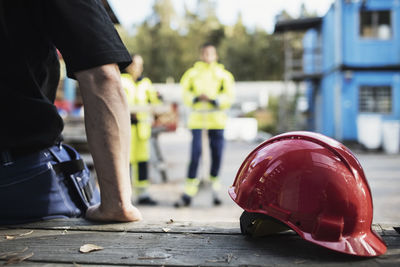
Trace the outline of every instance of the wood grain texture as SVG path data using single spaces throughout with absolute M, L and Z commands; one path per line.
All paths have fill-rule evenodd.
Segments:
M 104 223 L 92 222 L 82 219 L 59 219 L 55 220 L 52 220 L 19 225 L 4 226 L 0 229 L 8 229 L 12 228 L 21 229 L 42 229 L 83 230 L 100 231 L 119 232 L 123 231 L 128 232 L 165 232 L 165 228 L 168 228 L 170 233 L 213 233 L 215 232 L 229 234 L 240 234 L 240 229 L 239 222 L 235 223 L 216 222 L 214 223 L 192 222 L 181 222 L 167 221 L 163 222 L 143 221 L 127 223 Z
M 336 266 L 347 266 L 357 264 L 365 266 L 400 265 L 400 235 L 391 232 L 383 237 L 388 246 L 388 251 L 385 255 L 375 258 L 363 258 L 350 256 L 328 250 L 305 241 L 292 232 L 261 238 L 252 238 L 241 235 L 238 227 L 228 223 L 225 228 L 222 222 L 219 226 L 203 224 L 177 222 L 112 224 L 95 224 L 81 220 L 56 220 L 17 227 L 3 228 L 0 232 L 0 265 L 8 260 L 3 256 L 13 252 L 24 251 L 20 254 L 34 253 L 29 259 L 18 264 L 18 266 L 66 266 L 104 265 L 111 266 L 220 266 L 262 266 L 285 265 L 315 265 L 328 264 Z M 79 248 L 85 244 L 94 244 L 105 249 L 85 254 L 79 252 Z M 375 231 L 380 228 L 390 230 L 388 225 L 382 227 L 378 225 Z M 172 229 L 166 232 L 161 229 L 167 227 Z M 12 236 L 12 239 L 6 239 L 5 236 Z M 65 226 L 69 221 L 69 229 Z

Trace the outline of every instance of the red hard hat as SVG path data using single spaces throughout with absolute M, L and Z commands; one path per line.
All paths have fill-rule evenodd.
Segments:
M 344 253 L 361 256 L 377 256 L 386 252 L 386 246 L 382 239 L 371 228 L 373 213 L 373 207 L 370 189 L 362 168 L 360 164 L 351 151 L 339 142 L 320 134 L 308 132 L 289 132 L 270 139 L 261 144 L 248 155 L 239 169 L 234 183 L 229 190 L 229 194 L 234 201 L 247 212 L 260 213 L 268 215 L 284 223 L 300 235 L 303 239 L 327 248 Z

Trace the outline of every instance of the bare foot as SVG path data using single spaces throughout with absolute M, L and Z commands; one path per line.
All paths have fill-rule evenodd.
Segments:
M 85 217 L 90 220 L 99 221 L 114 221 L 123 222 L 138 221 L 142 219 L 142 216 L 140 212 L 137 208 L 130 204 L 128 207 L 124 208 L 119 207 L 115 208 L 109 208 L 106 210 L 99 204 L 91 207 L 86 211 Z

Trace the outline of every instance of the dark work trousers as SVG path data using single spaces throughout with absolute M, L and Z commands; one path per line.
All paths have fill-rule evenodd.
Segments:
M 130 165 L 130 172 L 131 177 L 137 177 L 134 179 L 137 179 L 139 181 L 147 181 L 148 179 L 148 162 L 146 161 L 140 161 L 142 162 L 132 163 Z M 138 173 L 133 173 L 135 171 Z M 136 166 L 132 165 L 135 164 L 136 164 Z M 133 168 L 136 167 L 138 168 Z
M 218 176 L 221 164 L 224 145 L 224 129 L 209 129 L 208 132 L 209 142 L 211 153 L 211 164 L 210 175 L 216 177 Z M 188 172 L 188 178 L 192 178 L 192 179 L 196 178 L 197 174 L 198 167 L 201 154 L 202 144 L 202 129 L 192 129 L 191 157 Z
M 49 219 L 58 218 L 79 217 L 84 215 L 87 207 L 99 203 L 100 199 L 99 192 L 86 166 L 80 158 L 80 155 L 71 147 L 64 145 L 57 145 L 40 151 L 27 154 L 17 155 L 7 151 L 1 151 L 0 166 L 0 224 L 14 224 Z
M 144 162 L 138 162 L 138 179 L 139 181 L 143 181 L 148 180 L 148 162 L 146 161 L 142 161 Z

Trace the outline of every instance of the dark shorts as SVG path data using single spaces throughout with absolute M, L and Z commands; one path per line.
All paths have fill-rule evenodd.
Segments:
M 84 215 L 87 207 L 99 203 L 100 199 L 98 190 L 96 186 L 93 178 L 91 178 L 89 170 L 80 158 L 79 154 L 72 148 L 66 145 L 56 146 L 23 156 L 15 157 L 17 158 L 9 157 L 7 161 L 0 162 L 0 224 L 15 224 L 57 218 L 80 217 Z

